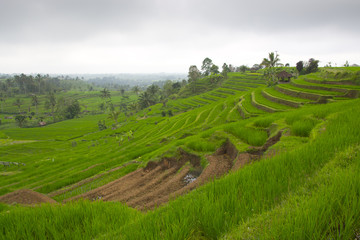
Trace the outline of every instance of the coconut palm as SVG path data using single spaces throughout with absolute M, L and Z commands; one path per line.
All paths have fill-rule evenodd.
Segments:
M 36 113 L 38 109 L 37 110 L 38 103 L 39 105 L 39 100 L 37 96 L 38 95 L 32 94 L 32 99 L 31 100 L 33 107 L 34 105 L 36 109 Z
M 137 96 L 140 92 L 140 90 L 139 86 L 134 86 L 132 89 L 132 90 Z
M 3 104 L 6 100 L 6 94 L 4 92 L 0 92 L 0 96 L 1 108 L 1 112 L 3 112 Z
M 14 101 L 13 105 L 18 107 L 18 110 L 20 114 L 20 110 L 22 103 L 23 105 L 23 101 L 19 98 L 18 98 Z
M 110 112 L 108 117 L 109 119 L 113 119 L 115 122 L 116 124 L 118 122 L 118 118 L 120 114 L 121 113 L 117 111 L 114 111 Z
M 265 58 L 263 59 L 262 64 L 263 65 L 267 68 L 271 68 L 276 67 L 279 63 L 280 65 L 279 60 L 280 62 L 279 55 L 276 53 L 276 54 L 273 52 L 269 53 L 269 58 Z
M 106 99 L 108 98 L 111 99 L 111 95 L 109 90 L 106 88 L 104 88 L 101 92 L 100 90 L 101 96 L 101 98 Z

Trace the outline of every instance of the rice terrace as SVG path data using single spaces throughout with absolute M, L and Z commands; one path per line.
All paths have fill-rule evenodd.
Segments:
M 60 0 L 0 0 L 0 240 L 236 240 L 360 240 L 360 27 L 360 0 L 325 1 L 307 0 L 298 1 L 175 0 Z
M 47 75 L 14 75 L 1 79 L 0 172 L 0 207 L 1 239 L 360 239 L 360 102 L 360 67 L 318 67 L 318 61 L 300 62 L 294 67 L 277 65 L 278 55 L 271 52 L 261 65 L 249 69 L 244 66 L 236 68 L 224 64 L 221 73 L 208 57 L 203 62 L 203 73 L 194 66 L 190 66 L 187 80 L 161 82 L 134 86 L 109 84 L 105 85 L 79 79 L 55 77 Z

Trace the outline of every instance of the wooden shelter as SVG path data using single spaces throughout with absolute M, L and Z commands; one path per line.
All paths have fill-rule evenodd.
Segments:
M 291 77 L 293 77 L 293 75 L 285 71 L 282 71 L 278 73 L 277 76 L 280 81 L 285 82 L 290 82 Z

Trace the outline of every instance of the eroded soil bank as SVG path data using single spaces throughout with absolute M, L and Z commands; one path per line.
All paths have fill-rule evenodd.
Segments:
M 64 202 L 73 201 L 82 198 L 91 200 L 116 201 L 124 202 L 129 206 L 143 210 L 150 209 L 165 203 L 171 198 L 184 194 L 216 178 L 223 176 L 232 170 L 234 171 L 254 161 L 259 160 L 266 150 L 280 140 L 283 131 L 279 131 L 274 137 L 269 138 L 262 147 L 252 148 L 247 152 L 239 153 L 234 145 L 229 140 L 212 155 L 208 155 L 207 159 L 209 163 L 205 169 L 202 169 L 200 163 L 200 157 L 193 154 L 188 153 L 181 149 L 178 150 L 178 157 L 164 158 L 158 162 L 149 161 L 145 168 L 139 169 L 105 185 L 80 195 L 65 200 Z M 46 195 L 29 190 L 20 190 L 0 197 L 0 201 L 11 204 L 15 202 L 22 204 L 33 204 L 45 202 L 55 203 L 55 201 Z

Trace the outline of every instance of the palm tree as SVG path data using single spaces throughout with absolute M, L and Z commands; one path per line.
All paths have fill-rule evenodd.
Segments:
M 113 119 L 115 122 L 116 124 L 118 122 L 118 118 L 120 114 L 121 113 L 117 111 L 114 111 L 110 112 L 108 117 L 109 119 Z
M 101 96 L 101 98 L 105 100 L 105 112 L 107 108 L 107 102 L 106 100 L 107 98 L 111 100 L 111 96 L 110 91 L 106 88 L 104 88 L 101 92 L 100 90 Z
M 22 103 L 23 105 L 23 101 L 19 98 L 17 98 L 13 104 L 13 105 L 18 107 L 18 110 L 20 114 L 20 110 Z
M 111 99 L 111 96 L 110 91 L 106 88 L 104 88 L 101 92 L 100 90 L 101 96 L 101 98 L 106 99 L 107 98 Z
M 0 92 L 0 96 L 1 108 L 1 112 L 3 112 L 3 102 L 7 101 L 6 100 L 6 94 L 4 92 Z
M 151 95 L 146 91 L 142 93 L 139 97 L 139 104 L 141 108 L 146 108 L 154 104 L 156 102 L 153 100 L 153 96 Z
M 132 90 L 137 96 L 140 92 L 140 90 L 139 86 L 134 86 L 132 89 Z
M 155 96 L 158 92 L 160 90 L 158 86 L 154 84 L 153 84 L 147 88 L 147 91 L 153 96 Z
M 273 52 L 269 53 L 269 58 L 264 58 L 261 64 L 262 65 L 264 65 L 266 69 L 265 70 L 264 75 L 267 80 L 267 85 L 270 86 L 277 84 L 276 74 L 276 70 L 275 67 L 280 65 L 279 60 L 280 62 L 279 55 L 276 53 Z
M 272 53 L 269 53 L 269 57 L 268 59 L 266 58 L 263 59 L 262 64 L 263 65 L 267 68 L 271 68 L 275 67 L 279 64 L 278 62 L 280 61 L 279 56 L 276 51 L 276 56 L 274 52 L 270 52 Z
M 40 74 L 37 74 L 35 78 L 35 80 L 38 84 L 38 88 L 39 94 L 40 96 L 40 87 L 42 78 Z
M 32 105 L 35 106 L 36 110 L 36 114 L 37 112 L 37 107 L 39 103 L 39 100 L 37 96 L 38 95 L 32 94 L 32 98 L 31 102 L 32 100 Z

